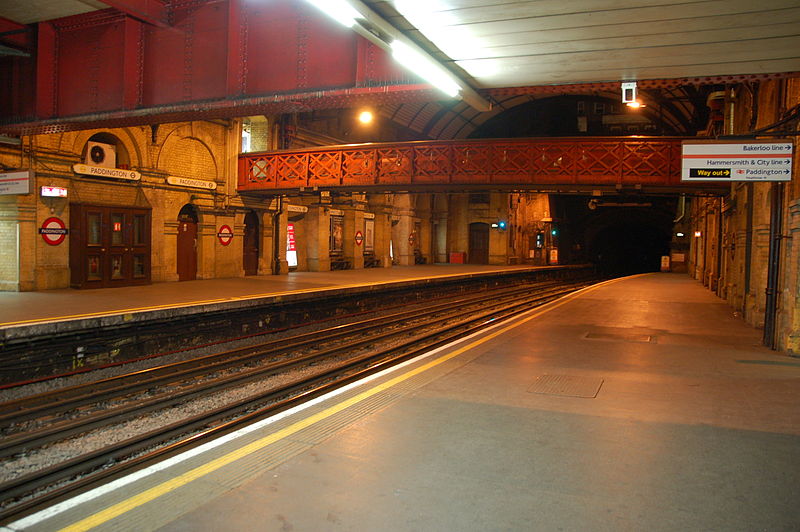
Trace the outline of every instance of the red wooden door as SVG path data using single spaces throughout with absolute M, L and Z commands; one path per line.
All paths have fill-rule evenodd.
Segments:
M 179 281 L 195 280 L 197 275 L 197 223 L 192 221 L 179 221 L 177 244 L 177 270 Z
M 243 268 L 246 275 L 258 275 L 259 242 L 259 236 L 258 215 L 253 212 L 249 212 L 245 218 L 245 227 L 243 243 Z
M 469 245 L 468 264 L 488 264 L 489 254 L 489 225 L 484 223 L 471 223 L 469 227 Z

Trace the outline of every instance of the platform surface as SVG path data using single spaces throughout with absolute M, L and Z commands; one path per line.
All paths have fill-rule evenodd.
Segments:
M 760 334 L 737 318 L 726 304 L 695 281 L 681 274 L 649 274 L 607 282 L 437 353 L 168 468 L 38 522 L 26 521 L 26 530 L 51 530 L 74 524 L 101 530 L 159 530 L 173 532 L 211 530 L 339 531 L 522 531 L 649 530 L 800 531 L 800 361 L 760 347 Z
M 63 289 L 32 292 L 0 292 L 0 327 L 5 325 L 42 320 L 55 320 L 75 316 L 97 315 L 134 310 L 139 311 L 173 305 L 185 305 L 224 301 L 242 297 L 268 296 L 296 291 L 320 290 L 370 284 L 388 283 L 433 277 L 518 270 L 521 266 L 494 266 L 438 264 L 434 265 L 400 266 L 326 272 L 292 272 L 286 275 L 268 275 L 233 278 L 157 283 L 141 286 L 79 290 L 75 289 Z

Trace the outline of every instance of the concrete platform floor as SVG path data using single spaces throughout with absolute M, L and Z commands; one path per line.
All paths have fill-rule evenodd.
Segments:
M 724 303 L 692 279 L 680 274 L 650 274 L 610 282 L 477 337 L 398 371 L 402 374 L 364 385 L 375 391 L 334 400 L 344 406 L 321 405 L 316 413 L 303 413 L 231 443 L 237 447 L 212 451 L 146 482 L 132 485 L 29 527 L 33 530 L 46 530 L 75 523 L 104 530 L 220 531 L 241 530 L 297 531 L 618 531 L 800 531 L 800 362 L 760 346 L 759 333 L 738 320 Z
M 494 266 L 439 264 L 433 265 L 401 266 L 327 272 L 292 272 L 286 275 L 269 275 L 179 282 L 155 283 L 151 285 L 86 290 L 62 289 L 33 292 L 0 292 L 0 327 L 14 323 L 135 310 L 144 310 L 155 307 L 198 303 L 219 302 L 239 297 L 264 296 L 300 290 L 310 290 L 403 281 L 412 279 L 520 269 L 520 266 Z

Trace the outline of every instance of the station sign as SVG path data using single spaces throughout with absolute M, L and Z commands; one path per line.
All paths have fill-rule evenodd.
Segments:
M 175 176 L 167 176 L 167 183 L 172 185 L 210 190 L 215 190 L 217 187 L 217 183 L 213 181 L 202 180 Z
M 125 169 L 86 165 L 84 164 L 74 164 L 72 168 L 75 173 L 78 174 L 99 177 L 108 177 L 133 181 L 137 181 L 141 179 L 141 173 L 134 171 Z
M 226 246 L 230 244 L 233 238 L 233 232 L 230 226 L 226 225 L 221 225 L 217 234 L 220 243 L 224 246 Z
M 751 181 L 788 181 L 792 180 L 793 146 L 792 142 L 758 141 L 739 142 L 721 141 L 684 141 L 682 145 L 682 163 L 681 180 L 685 182 L 692 181 L 715 182 Z
M 364 239 L 363 234 L 361 231 L 356 231 L 354 238 L 355 242 L 357 246 L 361 246 L 362 243 Z
M 68 231 L 65 224 L 60 218 L 55 217 L 51 217 L 44 220 L 44 221 L 39 229 L 39 233 L 47 244 L 55 246 L 60 244 L 64 241 Z
M 16 171 L 0 173 L 0 195 L 19 195 L 30 194 L 31 190 L 31 184 L 33 180 L 33 170 Z

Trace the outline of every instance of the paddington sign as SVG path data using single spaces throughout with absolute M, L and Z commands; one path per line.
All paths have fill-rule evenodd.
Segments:
M 732 181 L 788 181 L 792 180 L 793 146 L 791 142 L 754 141 L 744 142 L 715 141 L 711 142 L 699 142 L 685 141 L 682 145 L 682 171 L 681 178 L 683 182 L 692 181 L 719 182 Z
M 167 176 L 167 183 L 178 186 L 211 190 L 217 189 L 217 183 L 212 181 L 180 177 L 176 176 Z
M 100 177 L 107 177 L 128 180 L 133 180 L 137 181 L 141 179 L 141 174 L 135 171 L 124 169 L 85 165 L 86 164 L 75 164 L 72 168 L 76 174 L 86 175 Z

